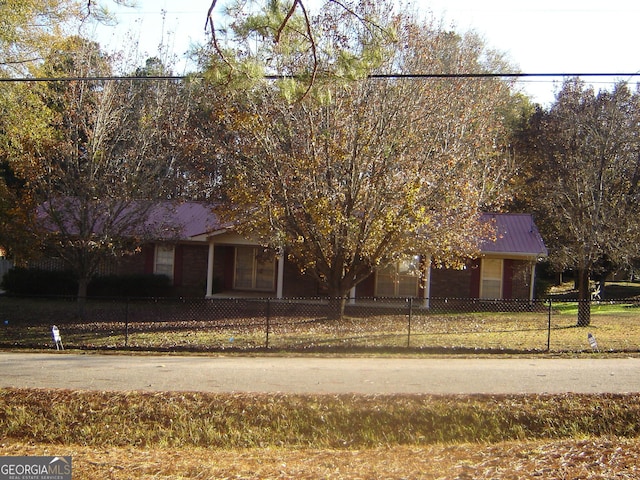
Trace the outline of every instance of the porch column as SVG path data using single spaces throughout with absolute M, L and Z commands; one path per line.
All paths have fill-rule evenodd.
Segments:
M 425 261 L 425 269 L 424 276 L 423 293 L 424 307 L 428 309 L 430 308 L 430 300 L 431 292 L 430 294 L 431 280 L 431 270 L 432 266 L 431 255 L 428 255 Z
M 530 289 L 530 296 L 529 301 L 533 301 L 535 293 L 535 276 L 536 262 L 535 260 L 531 262 L 531 268 Z
M 276 297 L 279 299 L 283 298 L 283 290 L 284 268 L 284 254 L 280 254 L 277 258 L 278 258 L 278 264 L 276 292 Z
M 213 295 L 213 281 L 214 259 L 214 243 L 212 239 L 209 242 L 208 256 L 207 273 L 206 294 L 206 298 L 211 298 Z

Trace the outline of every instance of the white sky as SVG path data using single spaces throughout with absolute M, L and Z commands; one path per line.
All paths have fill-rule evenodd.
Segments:
M 489 46 L 507 53 L 511 61 L 526 73 L 640 73 L 640 54 L 637 37 L 640 24 L 640 2 L 634 0 L 411 0 L 411 4 L 421 11 L 434 13 L 436 18 L 443 18 L 447 26 L 452 25 L 459 31 L 474 30 L 483 36 Z M 212 0 L 137 0 L 138 8 L 117 9 L 120 25 L 116 28 L 101 27 L 99 39 L 106 49 L 125 49 L 133 42 L 127 32 L 139 41 L 142 53 L 155 54 L 162 39 L 177 56 L 188 49 L 190 42 L 203 41 L 206 13 Z M 546 104 L 553 100 L 559 78 L 528 79 L 521 84 L 536 101 Z M 584 77 L 597 88 L 610 88 L 612 80 L 627 80 L 634 85 L 640 77 L 626 77 L 608 78 Z

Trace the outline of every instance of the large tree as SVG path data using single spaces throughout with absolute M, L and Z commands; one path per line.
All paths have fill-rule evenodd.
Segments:
M 226 194 L 231 206 L 228 213 L 240 232 L 256 236 L 266 245 L 282 250 L 304 270 L 323 283 L 332 297 L 343 298 L 350 289 L 380 267 L 409 254 L 429 254 L 442 263 L 455 263 L 461 255 L 474 253 L 482 230 L 477 221 L 480 210 L 500 206 L 509 177 L 510 161 L 505 144 L 504 117 L 511 100 L 510 86 L 501 80 L 367 78 L 376 74 L 491 72 L 504 66 L 500 56 L 488 50 L 478 37 L 442 31 L 429 22 L 419 21 L 403 13 L 396 14 L 388 4 L 362 2 L 355 15 L 335 6 L 312 20 L 318 40 L 314 53 L 298 49 L 300 37 L 295 18 L 288 21 L 277 45 L 252 43 L 263 34 L 268 39 L 287 11 L 273 1 L 270 9 L 239 24 L 238 51 L 245 67 L 263 62 L 268 72 L 287 76 L 281 80 L 256 82 L 227 94 L 215 117 L 227 123 L 229 133 L 224 137 L 229 171 Z M 218 63 L 212 61 L 211 77 L 223 83 L 235 79 L 228 68 L 232 59 L 228 53 Z M 317 70 L 311 59 L 311 54 L 319 61 Z M 311 87 L 308 81 L 310 75 L 317 77 Z
M 31 151 L 38 169 L 32 180 L 35 192 L 41 200 L 40 215 L 49 234 L 47 243 L 77 276 L 79 283 L 78 298 L 85 298 L 87 285 L 104 260 L 132 252 L 147 235 L 156 234 L 147 227 L 162 228 L 162 223 L 151 225 L 147 222 L 154 200 L 171 197 L 175 182 L 173 145 L 175 134 L 181 131 L 181 116 L 176 115 L 176 109 L 184 105 L 179 101 L 181 85 L 172 81 L 148 83 L 137 80 L 92 80 L 91 77 L 108 76 L 112 67 L 111 59 L 103 54 L 95 43 L 77 37 L 69 39 L 66 47 L 53 50 L 41 70 L 42 75 L 72 78 L 68 80 L 39 84 L 38 92 L 50 113 L 50 128 L 55 132 L 44 144 Z M 151 61 L 145 69 L 159 69 L 157 62 Z M 143 69 L 137 72 L 138 76 L 150 73 Z
M 3 81 L 0 85 L 0 246 L 8 250 L 13 258 L 24 259 L 37 250 L 31 218 L 34 211 L 33 181 L 40 173 L 41 166 L 37 162 L 37 152 L 56 135 L 51 121 L 52 113 L 38 93 L 40 87 L 33 83 L 24 83 L 24 77 L 37 76 L 40 67 L 53 48 L 64 44 L 69 35 L 76 33 L 86 23 L 109 20 L 108 6 L 112 3 L 127 4 L 128 0 L 8 0 L 0 2 L 0 77 Z
M 9 255 L 23 258 L 35 248 L 34 237 L 28 233 L 33 204 L 28 175 L 35 169 L 27 153 L 20 150 L 20 145 L 27 143 L 27 137 L 31 137 L 28 143 L 34 144 L 51 133 L 47 126 L 47 113 L 28 85 L 4 82 L 0 86 L 0 246 L 9 251 Z M 45 54 L 65 31 L 72 19 L 78 19 L 80 12 L 77 3 L 67 0 L 9 0 L 0 2 L 0 77 L 26 76 L 32 66 L 42 61 Z
M 559 269 L 572 268 L 578 273 L 579 298 L 582 302 L 577 323 L 583 327 L 590 324 L 590 277 L 596 267 L 605 260 L 622 266 L 638 256 L 640 243 L 640 94 L 631 92 L 626 84 L 620 83 L 611 91 L 596 92 L 577 78 L 565 81 L 554 102 L 548 110 L 539 109 L 530 120 L 525 135 L 526 166 L 523 171 L 526 188 L 520 189 L 532 209 L 537 212 L 554 263 Z
M 110 3 L 125 5 L 132 4 L 131 0 L 3 0 L 0 4 L 0 75 L 10 76 L 28 74 L 31 67 L 42 62 L 48 50 L 60 39 L 78 31 L 83 23 L 96 21 L 105 22 L 114 21 L 108 7 Z

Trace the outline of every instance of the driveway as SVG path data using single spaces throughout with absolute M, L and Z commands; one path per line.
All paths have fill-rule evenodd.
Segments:
M 133 356 L 73 353 L 55 353 L 0 353 L 0 387 L 59 388 L 96 390 L 187 391 L 220 392 L 310 393 L 327 394 L 354 393 L 371 394 L 413 393 L 436 394 L 455 394 L 582 393 L 640 393 L 640 358 L 607 359 L 485 358 L 474 359 L 452 358 L 347 358 L 199 356 Z

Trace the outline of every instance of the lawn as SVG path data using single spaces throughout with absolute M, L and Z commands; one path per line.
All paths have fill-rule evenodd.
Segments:
M 634 395 L 431 396 L 427 395 L 225 395 L 198 393 L 93 392 L 57 390 L 1 389 L 0 394 L 0 455 L 72 455 L 75 479 L 189 479 L 218 478 L 253 479 L 408 479 L 640 478 L 640 397 Z M 545 352 L 548 340 L 551 352 L 592 352 L 586 334 L 595 335 L 600 351 L 637 352 L 640 347 L 640 311 L 633 301 L 593 303 L 590 327 L 576 327 L 577 303 L 553 301 L 551 310 L 504 312 L 428 313 L 347 317 L 340 322 L 309 316 L 295 322 L 292 316 L 271 317 L 267 330 L 262 318 L 242 315 L 216 322 L 199 320 L 193 310 L 188 317 L 126 323 L 106 316 L 95 322 L 77 322 L 64 305 L 49 306 L 44 300 L 34 314 L 15 304 L 11 306 L 18 315 L 0 327 L 0 345 L 53 349 L 50 337 L 51 318 L 57 318 L 67 348 L 210 350 L 263 351 L 268 340 L 269 351 L 363 351 L 370 352 L 490 351 Z M 122 316 L 123 308 L 99 304 L 101 310 Z M 185 314 L 177 305 L 168 312 L 173 316 Z M 41 317 L 43 311 L 53 312 L 51 317 Z
M 107 321 L 81 322 L 71 319 L 59 324 L 64 346 L 68 349 L 127 349 L 157 351 L 232 351 L 245 352 L 269 350 L 284 352 L 288 351 L 343 352 L 351 350 L 378 352 L 519 352 L 523 353 L 546 352 L 581 352 L 592 351 L 586 335 L 596 336 L 599 351 L 632 352 L 640 351 L 640 308 L 634 303 L 602 303 L 592 305 L 591 326 L 576 328 L 577 304 L 569 302 L 552 303 L 552 310 L 504 312 L 435 313 L 416 315 L 381 315 L 366 317 L 345 317 L 341 321 L 309 318 L 272 317 L 268 325 L 260 318 L 235 318 L 218 321 L 185 320 L 181 321 L 150 321 L 126 323 Z M 0 326 L 0 346 L 52 349 L 50 324 L 42 322 L 11 322 Z

